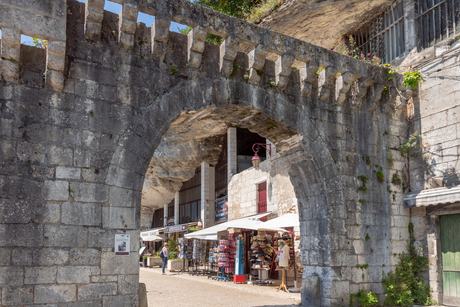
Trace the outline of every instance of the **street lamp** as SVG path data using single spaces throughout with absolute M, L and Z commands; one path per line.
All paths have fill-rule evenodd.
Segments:
M 259 143 L 255 143 L 254 145 L 253 143 L 252 150 L 253 150 L 255 154 L 252 159 L 252 164 L 255 169 L 258 169 L 261 161 L 260 162 L 260 157 L 258 156 L 258 152 L 260 148 L 260 146 L 265 147 L 263 148 L 268 149 L 268 153 L 271 157 L 271 144 Z

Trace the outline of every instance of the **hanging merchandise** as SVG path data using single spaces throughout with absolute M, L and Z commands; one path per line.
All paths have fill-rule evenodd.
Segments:
M 273 282 L 268 279 L 268 272 L 272 266 L 273 258 L 274 251 L 272 247 L 272 237 L 269 235 L 259 235 L 252 237 L 251 254 L 251 269 L 258 269 L 258 275 L 259 279 L 255 283 L 268 285 Z
M 222 271 L 222 276 L 217 276 L 217 280 L 223 279 L 224 280 L 229 280 L 229 277 L 225 277 L 224 273 L 234 273 L 234 254 L 235 250 L 234 245 L 234 241 L 228 240 L 221 240 L 219 241 L 217 257 L 218 266 Z

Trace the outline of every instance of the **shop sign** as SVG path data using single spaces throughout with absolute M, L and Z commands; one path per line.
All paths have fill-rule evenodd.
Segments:
M 165 233 L 170 233 L 186 231 L 188 226 L 187 224 L 181 224 L 183 225 L 178 225 L 168 226 L 164 228 Z
M 226 222 L 228 219 L 228 200 L 227 195 L 216 200 L 215 201 L 215 223 Z
M 130 254 L 130 235 L 128 234 L 115 234 L 115 245 L 114 247 L 115 255 L 122 256 L 129 256 Z
M 173 226 L 175 223 L 175 217 L 173 216 L 174 217 L 169 217 L 166 219 L 166 223 L 165 226 Z

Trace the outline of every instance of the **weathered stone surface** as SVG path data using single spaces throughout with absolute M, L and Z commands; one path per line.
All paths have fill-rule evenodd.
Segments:
M 0 248 L 0 265 L 5 266 L 6 266 L 10 265 L 11 261 L 11 249 L 5 248 Z
M 113 295 L 117 294 L 117 287 L 116 283 L 95 283 L 93 284 L 86 285 L 82 286 L 79 286 L 78 291 L 78 299 L 83 301 L 86 300 L 91 300 L 100 299 L 102 296 Z
M 45 192 L 44 199 L 47 200 L 54 200 L 58 201 L 67 200 L 69 197 L 70 192 L 69 191 L 69 183 L 66 181 L 45 181 L 44 188 L 44 194 Z
M 13 223 L 18 224 L 23 223 L 27 223 L 31 221 L 32 213 L 31 204 L 27 201 L 16 200 L 0 199 L 0 223 Z
M 138 263 L 137 256 L 132 254 L 129 256 L 119 257 L 121 256 L 115 256 L 113 252 L 102 252 L 101 263 L 101 274 L 104 275 L 125 274 L 129 274 L 134 268 L 138 267 Z
M 33 265 L 61 265 L 66 264 L 69 259 L 69 251 L 67 250 L 56 248 L 45 248 L 33 251 Z
M 106 207 L 102 207 L 102 224 L 104 228 L 115 229 L 134 229 L 138 227 L 136 226 L 139 222 L 139 216 L 140 212 L 135 208 Z
M 138 303 L 138 299 L 137 295 L 119 295 L 117 296 L 104 296 L 103 299 L 103 307 L 115 307 L 134 306 Z
M 100 263 L 101 253 L 99 250 L 95 249 L 88 248 L 84 248 L 82 249 L 74 249 L 70 250 L 70 263 L 73 265 L 96 265 Z
M 101 219 L 102 213 L 100 204 L 92 203 L 66 202 L 62 204 L 61 223 L 71 225 L 94 226 L 99 226 L 101 223 Z
M 14 287 L 9 286 L 2 289 L 2 301 L 3 305 L 8 306 L 13 305 L 30 304 L 34 304 L 34 290 L 32 286 Z
M 108 194 L 108 188 L 104 185 L 85 183 L 75 182 L 71 182 L 70 187 L 73 191 L 73 196 L 76 201 L 87 202 L 103 202 L 107 200 Z
M 38 285 L 34 287 L 34 303 L 62 303 L 75 301 L 77 297 L 77 289 L 76 285 L 52 285 L 42 286 Z
M 53 266 L 51 267 L 26 267 L 25 269 L 24 280 L 24 284 L 38 284 L 55 283 L 56 281 L 57 267 Z
M 73 247 L 85 247 L 87 243 L 87 228 L 79 226 L 48 225 L 44 225 L 44 240 L 45 246 Z
M 59 267 L 57 275 L 57 282 L 61 284 L 70 283 L 74 284 L 75 283 L 90 283 L 90 275 L 99 275 L 100 271 L 99 266 L 70 266 L 68 267 Z
M 20 286 L 24 284 L 24 268 L 20 267 L 0 267 L 0 286 L 4 287 L 13 286 Z
M 118 291 L 119 293 L 124 295 L 131 294 L 136 294 L 138 290 L 139 282 L 139 275 L 122 275 L 118 276 Z

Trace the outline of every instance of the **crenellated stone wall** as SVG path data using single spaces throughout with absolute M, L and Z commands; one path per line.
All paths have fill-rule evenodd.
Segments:
M 400 206 L 391 204 L 386 185 L 377 181 L 375 171 L 381 167 L 387 179 L 398 166 L 387 164 L 386 151 L 406 130 L 404 102 L 394 88 L 386 95 L 381 94 L 390 85 L 386 70 L 215 12 L 186 1 L 124 1 L 120 16 L 102 10 L 102 0 L 88 0 L 86 4 L 68 0 L 65 16 L 57 15 L 57 0 L 52 3 L 52 14 L 30 5 L 20 16 L 33 10 L 39 25 L 29 28 L 29 21 L 2 24 L 2 79 L 0 89 L 0 213 L 0 271 L 1 305 L 39 306 L 49 304 L 60 306 L 136 306 L 138 299 L 138 254 L 142 191 L 145 177 L 153 155 L 170 129 L 181 127 L 181 119 L 212 122 L 215 128 L 243 127 L 270 140 L 284 160 L 297 201 L 300 218 L 301 254 L 304 268 L 302 298 L 304 306 L 338 306 L 360 287 L 374 288 L 380 295 L 382 263 L 389 269 L 403 236 L 400 230 L 393 230 L 394 216 L 406 214 Z M 23 83 L 21 76 L 30 75 L 26 64 L 21 74 L 18 67 L 30 60 L 19 43 L 20 32 L 48 39 L 45 86 L 38 82 Z M 114 234 L 129 234 L 131 238 L 131 256 L 114 256 Z M 170 20 L 193 26 L 188 37 L 168 31 Z M 157 16 L 151 28 L 135 23 L 138 11 Z M 226 40 L 220 46 L 204 41 L 206 32 L 222 36 Z M 357 193 L 359 174 L 369 177 L 367 192 Z M 41 35 L 43 26 L 58 32 L 65 30 L 65 36 Z M 19 11 L 19 5 L 3 0 L 0 5 L 13 12 Z M 395 87 L 404 95 L 414 95 L 398 82 Z M 203 162 L 196 159 L 188 163 L 191 170 Z M 355 265 L 369 263 L 368 271 L 362 272 Z M 52 24 L 64 18 L 65 26 Z M 217 131 L 208 131 L 211 138 L 219 135 Z M 53 56 L 60 64 L 53 67 Z

